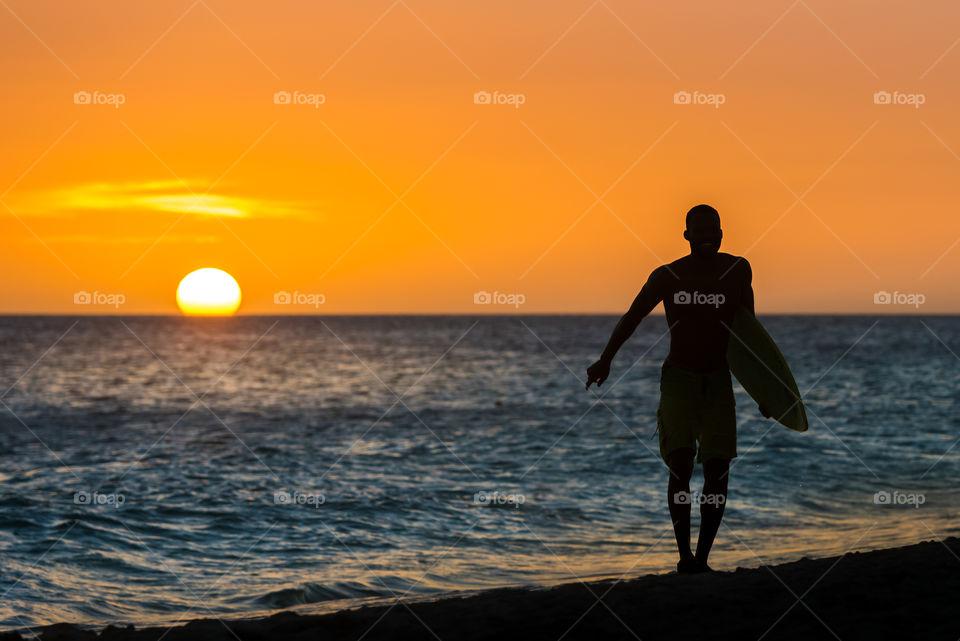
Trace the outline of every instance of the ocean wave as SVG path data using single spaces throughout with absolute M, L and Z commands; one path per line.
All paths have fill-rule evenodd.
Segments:
M 272 609 L 280 609 L 299 605 L 346 599 L 366 597 L 386 597 L 395 595 L 393 591 L 386 589 L 377 589 L 354 582 L 340 582 L 326 585 L 314 583 L 309 583 L 294 587 L 276 590 L 255 598 L 251 601 L 255 606 Z

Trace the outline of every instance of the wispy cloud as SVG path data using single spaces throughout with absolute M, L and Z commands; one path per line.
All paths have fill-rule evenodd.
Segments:
M 147 235 L 137 236 L 115 236 L 84 234 L 70 235 L 61 234 L 57 235 L 45 235 L 43 241 L 51 245 L 64 244 L 105 245 L 148 245 L 156 241 L 156 237 Z M 224 237 L 213 235 L 186 235 L 169 234 L 163 237 L 164 243 L 197 244 L 215 244 L 222 241 Z M 9 242 L 24 245 L 35 245 L 36 239 L 32 236 L 26 234 L 9 238 Z
M 177 180 L 116 183 L 90 183 L 33 193 L 20 204 L 18 213 L 29 215 L 52 215 L 76 212 L 111 211 L 184 213 L 209 216 L 246 217 L 285 217 L 306 215 L 311 213 L 305 204 L 218 193 L 202 193 L 202 187 L 199 181 L 185 184 Z

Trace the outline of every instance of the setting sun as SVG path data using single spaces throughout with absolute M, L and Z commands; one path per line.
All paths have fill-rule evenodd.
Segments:
M 229 316 L 236 312 L 240 304 L 241 294 L 239 286 L 235 279 L 227 273 L 219 269 L 213 268 L 203 268 L 190 273 L 180 282 L 177 291 L 177 303 L 182 312 L 186 315 L 201 316 Z

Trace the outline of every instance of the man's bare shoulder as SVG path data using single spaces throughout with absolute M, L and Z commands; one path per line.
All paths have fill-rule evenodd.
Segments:
M 752 275 L 752 268 L 749 262 L 746 258 L 722 252 L 718 252 L 718 256 L 721 260 L 724 268 L 732 272 L 738 273 L 749 279 Z
M 665 284 L 675 282 L 679 280 L 678 274 L 681 269 L 683 258 L 681 258 L 669 263 L 659 266 L 652 271 L 649 277 L 649 281 L 658 284 Z

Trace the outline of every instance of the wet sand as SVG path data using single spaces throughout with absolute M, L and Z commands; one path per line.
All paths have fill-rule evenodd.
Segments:
M 38 629 L 44 640 L 100 639 L 114 641 L 237 641 L 283 639 L 293 641 L 320 640 L 438 639 L 445 641 L 468 639 L 525 639 L 553 641 L 560 639 L 639 639 L 650 641 L 665 639 L 838 639 L 842 640 L 911 639 L 957 641 L 960 636 L 960 617 L 955 606 L 960 595 L 960 539 L 952 538 L 902 547 L 814 560 L 804 559 L 781 565 L 697 575 L 660 574 L 615 581 L 572 583 L 548 589 L 502 589 L 470 596 L 356 609 L 323 615 L 300 615 L 284 611 L 264 619 L 240 621 L 198 620 L 174 628 L 106 628 L 98 634 L 66 623 Z M 20 639 L 19 633 L 9 633 L 0 639 Z

